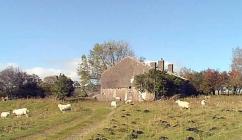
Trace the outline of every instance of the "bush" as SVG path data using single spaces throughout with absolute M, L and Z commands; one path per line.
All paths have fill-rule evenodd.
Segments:
M 0 96 L 7 96 L 11 98 L 18 98 L 37 97 L 43 97 L 45 96 L 39 84 L 41 82 L 40 78 L 36 75 L 30 75 L 18 69 L 18 68 L 9 67 L 0 72 Z
M 74 96 L 79 97 L 87 97 L 88 95 L 86 91 L 81 88 L 75 88 L 74 92 Z
M 135 87 L 142 92 L 147 91 L 150 93 L 156 93 L 155 98 L 158 99 L 163 96 L 172 96 L 176 94 L 180 94 L 187 95 L 194 94 L 196 93 L 194 89 L 191 84 L 187 81 L 177 76 L 169 74 L 166 71 L 162 72 L 158 70 L 153 70 L 155 69 L 151 70 L 147 73 L 135 76 Z
M 61 74 L 57 77 L 57 81 L 54 84 L 51 91 L 53 91 L 53 93 L 56 97 L 57 98 L 62 100 L 66 97 L 69 97 L 73 95 L 74 88 L 73 83 L 74 83 L 71 79 L 67 77 L 63 74 Z

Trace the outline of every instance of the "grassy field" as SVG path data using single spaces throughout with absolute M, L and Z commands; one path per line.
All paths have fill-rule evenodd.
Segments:
M 106 103 L 98 102 L 84 101 L 86 102 L 73 103 L 72 106 L 73 110 L 70 112 L 62 113 L 59 111 L 57 106 L 58 102 L 50 99 L 44 100 L 34 100 L 21 100 L 4 102 L 0 102 L 0 112 L 4 111 L 8 111 L 17 108 L 27 107 L 30 111 L 30 118 L 23 117 L 19 118 L 11 116 L 10 118 L 4 119 L 0 119 L 0 139 L 31 139 L 29 140 L 36 139 L 34 140 L 43 139 L 64 139 L 71 136 L 71 134 L 82 131 L 86 129 L 93 124 L 98 122 L 101 120 L 106 119 L 107 115 L 112 111 Z
M 28 118 L 23 117 L 21 118 L 12 117 L 5 119 L 0 119 L 0 139 L 64 139 L 71 140 L 75 139 L 94 140 L 129 140 L 133 139 L 146 140 L 185 140 L 189 137 L 192 137 L 196 140 L 237 140 L 242 139 L 242 96 L 216 96 L 209 99 L 206 107 L 201 107 L 200 102 L 203 98 L 188 98 L 183 100 L 189 101 L 191 104 L 191 110 L 182 110 L 175 104 L 173 100 L 151 102 L 135 103 L 132 105 L 128 105 L 120 103 L 118 108 L 114 109 L 109 107 L 109 103 L 85 101 L 73 104 L 73 109 L 71 112 L 61 113 L 57 107 L 58 102 L 49 99 L 47 100 L 20 100 L 16 101 L 0 102 L 0 111 L 7 111 L 15 108 L 26 107 L 30 109 L 30 117 Z

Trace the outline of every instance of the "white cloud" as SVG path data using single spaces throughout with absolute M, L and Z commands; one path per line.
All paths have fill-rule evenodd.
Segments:
M 47 76 L 54 75 L 58 75 L 63 72 L 61 71 L 63 70 L 51 68 L 36 67 L 35 67 L 33 68 L 32 68 L 24 70 L 25 71 L 30 74 L 35 74 L 41 77 L 42 78 L 46 77 Z
M 63 63 L 60 62 L 59 66 L 58 68 L 54 67 L 53 68 L 41 67 L 36 66 L 31 68 L 23 69 L 21 69 L 29 74 L 35 74 L 39 76 L 39 77 L 43 79 L 44 77 L 54 75 L 59 75 L 60 73 L 64 74 L 72 79 L 72 80 L 79 81 L 79 77 L 77 73 L 77 69 L 78 65 L 81 61 L 81 59 L 74 59 L 67 61 Z M 18 67 L 22 68 L 17 64 L 15 63 L 7 63 L 5 64 L 0 64 L 0 70 L 1 70 L 9 66 Z
M 54 75 L 58 75 L 61 73 L 62 73 L 71 78 L 72 80 L 79 81 L 80 78 L 79 77 L 77 73 L 77 69 L 78 65 L 81 61 L 81 59 L 80 58 L 77 58 L 69 60 L 62 62 L 64 61 L 59 61 L 55 62 L 55 66 L 50 68 L 42 67 L 36 67 L 24 69 L 21 70 L 25 71 L 30 74 L 35 74 L 39 76 L 39 77 L 43 79 L 44 77 Z M 4 64 L 0 64 L 0 70 L 5 68 L 9 66 L 19 67 L 20 66 L 15 63 L 8 63 Z M 174 65 L 174 71 L 178 73 L 181 67 L 182 66 L 178 63 L 173 63 Z M 165 61 L 165 69 L 167 69 L 168 65 L 169 64 L 170 64 L 173 62 Z M 145 63 L 148 64 L 151 62 L 155 62 L 156 61 L 146 60 Z
M 50 68 L 36 67 L 24 70 L 28 73 L 31 74 L 35 74 L 39 76 L 41 77 L 39 78 L 43 78 L 47 76 L 54 75 L 59 75 L 60 73 L 64 74 L 72 79 L 72 80 L 79 81 L 79 77 L 77 73 L 77 69 L 78 65 L 79 64 L 81 60 L 79 59 L 74 59 L 64 62 L 64 64 L 60 64 L 61 67 L 59 68 Z
M 78 64 L 82 63 L 81 62 L 81 58 L 76 58 L 74 59 L 73 59 L 69 61 L 68 61 L 64 64 L 63 73 L 72 78 L 73 80 L 78 81 L 79 81 L 80 78 L 79 77 L 77 73 Z
M 11 66 L 13 67 L 17 67 L 19 66 L 15 63 L 7 63 L 6 66 L 7 67 Z
M 0 64 L 0 70 L 1 70 L 8 67 L 20 67 L 15 63 L 10 62 L 8 63 Z

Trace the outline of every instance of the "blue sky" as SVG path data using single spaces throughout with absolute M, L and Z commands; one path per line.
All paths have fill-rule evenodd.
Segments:
M 2 0 L 0 3 L 0 66 L 3 67 L 9 64 L 16 64 L 22 68 L 30 71 L 34 69 L 52 71 L 67 71 L 73 74 L 75 70 L 74 64 L 76 64 L 82 54 L 87 54 L 94 44 L 110 40 L 122 40 L 127 41 L 134 50 L 137 56 L 142 56 L 150 60 L 154 60 L 162 58 L 180 66 L 185 66 L 197 70 L 203 70 L 209 67 L 221 70 L 229 70 L 232 56 L 232 49 L 238 46 L 242 46 L 242 0 L 136 0 L 20 0 Z

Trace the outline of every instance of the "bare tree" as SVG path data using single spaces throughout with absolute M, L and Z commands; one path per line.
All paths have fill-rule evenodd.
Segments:
M 35 96 L 39 96 L 43 97 L 45 95 L 43 95 L 41 90 L 39 87 L 40 78 L 36 75 L 29 75 L 26 73 L 21 71 L 20 69 L 12 67 L 9 67 L 0 72 L 0 86 L 2 94 L 4 94 L 4 96 L 15 97 L 22 97 Z
M 83 62 L 79 65 L 78 72 L 78 73 L 81 77 L 81 81 L 85 80 L 87 81 L 91 81 L 91 82 L 96 84 L 97 86 L 100 82 L 101 74 L 107 69 L 115 65 L 124 58 L 128 56 L 134 56 L 134 53 L 126 42 L 122 41 L 109 41 L 100 44 L 96 44 L 92 50 L 90 50 L 90 54 L 87 56 L 82 56 L 83 60 L 82 59 Z M 86 69 L 88 66 L 88 70 Z
M 240 71 L 238 72 L 242 73 L 242 48 L 236 47 L 238 48 L 233 49 L 232 54 L 233 52 L 232 57 L 232 65 L 231 66 L 232 70 L 236 71 Z
M 230 83 L 229 81 L 231 88 L 232 86 L 233 92 L 234 94 L 239 93 L 240 93 L 240 91 L 242 87 L 242 48 L 236 47 L 238 48 L 233 49 L 232 53 L 233 53 L 232 55 L 233 59 L 232 57 L 232 62 L 230 76 Z

